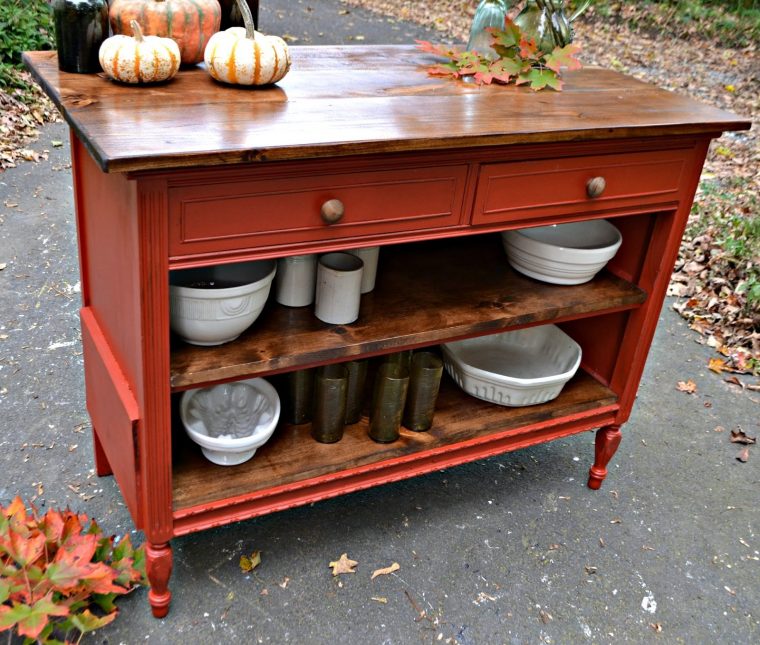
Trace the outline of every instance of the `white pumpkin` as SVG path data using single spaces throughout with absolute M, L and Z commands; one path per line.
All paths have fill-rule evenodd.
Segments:
M 251 11 L 245 1 L 237 0 L 240 9 L 244 19 L 245 27 L 233 27 L 213 35 L 208 41 L 204 54 L 204 59 L 207 70 L 214 79 L 226 83 L 244 85 L 264 85 L 274 83 L 282 79 L 289 70 L 291 62 L 287 44 L 281 37 L 265 35 L 255 31 Z
M 181 58 L 178 44 L 173 39 L 154 36 L 143 36 L 142 31 L 136 20 L 131 20 L 133 36 L 116 35 L 106 39 L 99 49 L 99 59 L 101 67 L 108 77 L 121 82 L 133 84 L 165 81 L 175 76 L 179 68 Z

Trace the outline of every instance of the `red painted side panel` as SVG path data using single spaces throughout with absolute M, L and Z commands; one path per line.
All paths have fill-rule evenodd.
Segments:
M 135 451 L 137 426 L 139 415 L 137 403 L 126 379 L 104 336 L 92 310 L 86 307 L 79 312 L 81 316 L 85 379 L 88 411 L 101 448 L 105 454 L 134 521 L 139 525 L 140 509 Z
M 137 393 L 142 385 L 142 357 L 140 349 L 139 274 L 136 269 L 138 236 L 136 213 L 136 185 L 121 174 L 109 174 L 103 173 L 77 139 L 72 138 L 73 154 L 76 161 L 77 199 L 80 246 L 80 264 L 82 268 L 85 304 L 92 308 L 111 349 L 132 388 Z

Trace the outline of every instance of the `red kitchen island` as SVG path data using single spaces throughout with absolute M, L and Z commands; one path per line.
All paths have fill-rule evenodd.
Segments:
M 170 83 L 143 87 L 121 86 L 100 76 L 60 73 L 54 51 L 27 53 L 24 61 L 70 125 L 83 300 L 81 314 L 87 400 L 98 475 L 114 474 L 136 526 L 146 534 L 150 603 L 156 617 L 169 611 L 171 538 L 598 428 L 589 487 L 600 487 L 628 419 L 710 140 L 727 130 L 749 129 L 748 121 L 608 70 L 589 68 L 568 74 L 563 93 L 499 86 L 482 87 L 426 76 L 430 58 L 409 47 L 294 47 L 292 71 L 276 86 L 254 89 L 218 85 L 200 68 L 184 70 Z M 339 444 L 318 444 L 309 437 L 309 425 L 281 425 L 251 461 L 230 468 L 211 464 L 184 434 L 175 412 L 177 395 L 187 389 L 387 353 L 550 322 L 557 324 L 583 347 L 582 368 L 553 402 L 521 408 L 500 407 L 468 396 L 447 379 L 442 385 L 433 428 L 427 433 L 402 432 L 399 442 L 379 445 L 368 438 L 366 418 L 348 428 Z M 238 340 L 216 347 L 193 347 L 171 336 L 169 328 L 169 275 L 177 269 L 375 245 L 383 246 L 376 290 L 364 296 L 359 319 L 351 325 L 328 325 L 315 318 L 311 308 L 289 309 L 270 300 L 260 318 Z M 585 285 L 559 286 L 533 281 L 509 268 L 496 231 L 595 218 L 609 218 L 622 233 L 623 245 L 605 270 Z M 321 218 L 321 206 L 332 199 L 343 203 L 341 219 Z

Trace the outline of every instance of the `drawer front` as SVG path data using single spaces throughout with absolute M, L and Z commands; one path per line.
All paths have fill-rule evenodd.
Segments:
M 173 257 L 302 243 L 312 243 L 409 231 L 420 231 L 457 226 L 463 221 L 463 202 L 468 165 L 433 167 L 318 175 L 314 174 L 223 183 L 201 186 L 186 186 L 170 189 L 170 252 Z M 338 200 L 343 204 L 344 214 L 338 222 L 328 225 L 321 216 L 321 205 L 330 200 Z
M 678 199 L 679 185 L 687 164 L 688 150 L 633 153 L 620 155 L 601 155 L 549 160 L 488 164 L 481 166 L 472 220 L 473 224 L 492 224 L 560 215 L 592 213 L 609 209 L 639 208 L 644 205 L 673 202 Z M 589 196 L 588 182 L 599 177 L 604 178 L 604 191 L 596 197 Z

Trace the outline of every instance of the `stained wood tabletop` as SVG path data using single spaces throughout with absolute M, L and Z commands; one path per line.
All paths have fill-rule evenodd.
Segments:
M 566 74 L 565 90 L 535 92 L 523 86 L 482 86 L 428 76 L 425 69 L 436 60 L 410 46 L 348 46 L 340 47 L 291 47 L 293 67 L 278 85 L 252 89 L 215 83 L 201 66 L 181 71 L 171 82 L 147 86 L 126 86 L 110 81 L 101 74 L 83 75 L 58 71 L 56 52 L 28 52 L 23 55 L 26 65 L 104 171 L 117 172 L 204 166 L 268 160 L 300 159 L 421 150 L 450 149 L 512 144 L 690 134 L 717 134 L 725 130 L 749 129 L 750 121 L 609 70 L 591 67 Z

